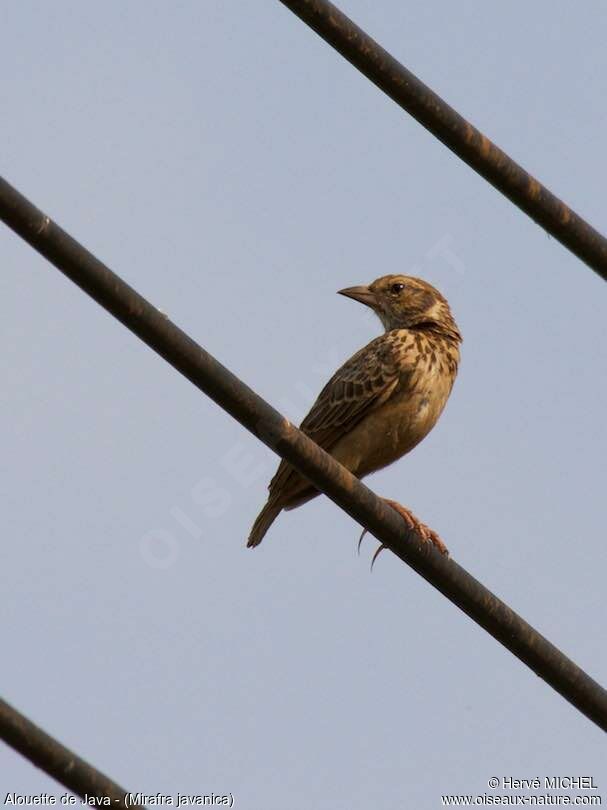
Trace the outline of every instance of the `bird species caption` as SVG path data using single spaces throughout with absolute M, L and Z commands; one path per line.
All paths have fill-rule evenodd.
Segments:
M 67 792 L 60 795 L 46 793 L 32 794 L 21 794 L 12 792 L 4 795 L 4 806 L 72 806 L 83 805 L 91 807 L 108 807 L 117 806 L 136 807 L 144 805 L 153 806 L 192 807 L 232 807 L 234 803 L 234 797 L 232 793 L 224 794 L 211 793 L 207 794 L 149 794 L 141 792 L 133 793 L 126 793 L 122 799 L 111 799 L 110 797 L 85 794 L 84 799 Z

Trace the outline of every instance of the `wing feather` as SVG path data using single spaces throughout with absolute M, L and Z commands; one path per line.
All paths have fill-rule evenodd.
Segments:
M 324 449 L 329 452 L 336 442 L 368 414 L 388 398 L 397 386 L 402 376 L 407 370 L 407 356 L 411 347 L 405 344 L 404 329 L 381 335 L 355 354 L 336 372 L 322 390 L 307 416 L 302 421 L 300 429 Z M 313 491 L 311 487 L 291 466 L 288 462 L 282 461 L 269 485 L 270 500 L 283 502 L 295 499 L 306 490 Z

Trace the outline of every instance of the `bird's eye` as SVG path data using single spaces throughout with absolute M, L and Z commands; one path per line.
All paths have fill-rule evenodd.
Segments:
M 401 283 L 395 283 L 391 285 L 390 290 L 391 294 L 395 295 L 399 295 L 404 289 L 405 288 L 405 284 Z

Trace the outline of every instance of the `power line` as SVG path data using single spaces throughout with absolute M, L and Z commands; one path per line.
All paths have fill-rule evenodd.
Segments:
M 602 277 L 607 281 L 607 239 L 526 171 L 429 88 L 335 6 L 326 0 L 279 0 L 299 17 L 361 72 L 457 155 Z
M 5 181 L 0 178 L 0 216 L 10 227 L 89 295 L 269 447 L 292 464 L 297 470 L 480 625 L 570 702 L 603 729 L 607 731 L 607 692 L 586 673 L 453 560 L 446 559 L 408 530 L 403 520 L 361 482 L 288 421 L 127 284 Z
M 113 807 L 141 807 L 124 801 L 128 792 L 49 735 L 10 705 L 0 698 L 0 737 L 9 745 L 42 770 L 79 796 L 94 796 L 101 799 L 107 796 L 111 801 Z

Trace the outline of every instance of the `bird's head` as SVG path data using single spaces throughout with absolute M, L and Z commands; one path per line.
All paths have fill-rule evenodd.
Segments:
M 339 293 L 369 306 L 378 316 L 387 331 L 401 328 L 434 328 L 449 334 L 456 340 L 462 340 L 450 310 L 448 302 L 440 292 L 429 283 L 419 278 L 398 274 L 384 276 L 377 279 L 368 286 L 359 286 L 342 289 Z

